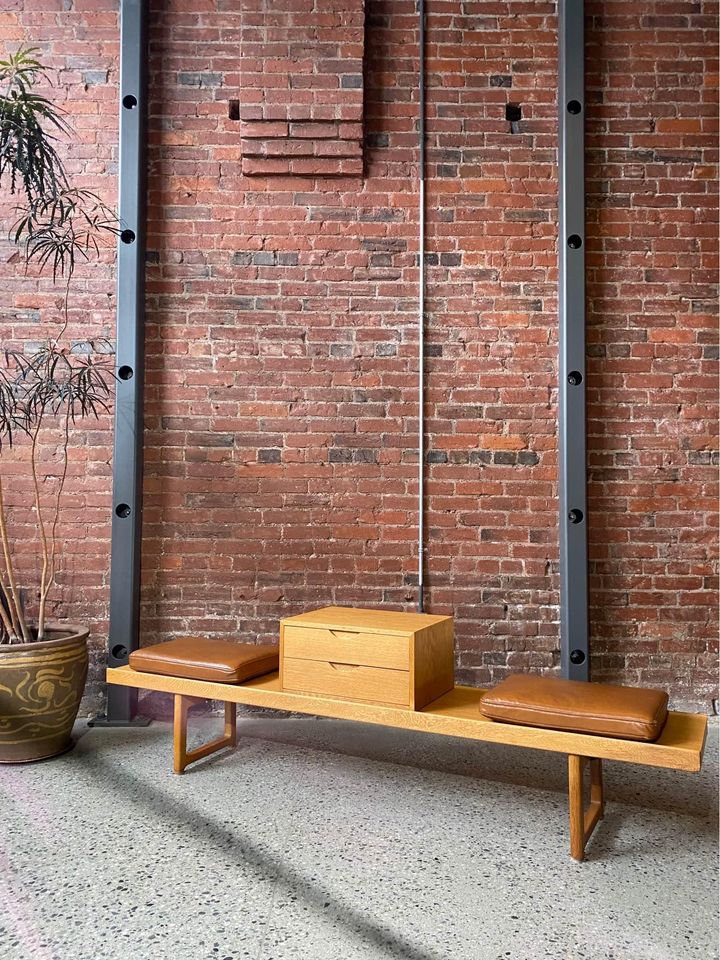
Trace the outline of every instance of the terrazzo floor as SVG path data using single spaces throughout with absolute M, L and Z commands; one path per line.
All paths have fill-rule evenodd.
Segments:
M 238 751 L 206 760 L 180 778 L 171 774 L 171 732 L 166 722 L 143 729 L 91 729 L 78 723 L 75 750 L 49 763 L 0 768 L 0 960 L 506 960 L 714 960 L 717 956 L 717 724 L 713 721 L 703 773 L 695 775 L 606 763 L 607 810 L 582 865 L 569 859 L 564 756 L 328 720 L 241 717 Z M 202 736 L 212 736 L 220 722 L 206 718 L 194 721 Z

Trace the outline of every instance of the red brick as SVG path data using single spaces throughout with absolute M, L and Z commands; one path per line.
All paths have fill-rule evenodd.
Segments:
M 246 138 L 288 137 L 288 124 L 284 122 L 252 121 L 241 121 L 239 127 L 239 133 L 241 137 Z
M 332 602 L 413 608 L 417 493 L 417 246 L 416 19 L 393 5 L 367 0 L 364 90 L 339 88 L 346 64 L 363 59 L 361 4 L 320 4 L 300 37 L 289 5 L 273 8 L 275 52 L 237 3 L 205 0 L 201 19 L 152 1 L 149 218 L 147 341 L 146 451 L 142 631 L 144 641 L 193 632 L 272 638 L 280 616 Z M 706 705 L 714 689 L 717 596 L 714 576 L 717 468 L 713 466 L 717 330 L 716 162 L 715 17 L 698 24 L 675 4 L 664 19 L 638 0 L 613 5 L 587 0 L 587 216 L 590 600 L 593 678 L 667 686 L 675 699 Z M 457 680 L 484 685 L 517 668 L 552 672 L 558 663 L 556 21 L 554 5 L 451 3 L 429 18 L 432 108 L 428 117 L 428 471 L 427 609 L 456 614 Z M 63 69 L 55 88 L 82 140 L 71 161 L 80 183 L 115 201 L 117 3 L 94 0 L 43 20 L 41 37 L 51 63 Z M 97 696 L 107 621 L 111 424 L 106 418 L 74 433 L 58 594 L 68 614 L 93 626 L 92 696 Z M 21 274 L 6 248 L 1 258 L 3 346 L 36 340 L 54 326 L 62 301 L 52 282 Z M 79 341 L 114 330 L 112 248 L 98 262 L 79 267 L 68 336 Z M 14 533 L 30 542 L 34 528 L 20 451 L 3 461 Z M 37 5 L 21 0 L 3 45 L 37 38 Z M 220 73 L 221 86 L 168 84 L 180 71 Z M 503 107 L 511 97 L 524 105 L 520 133 L 510 133 Z M 83 89 L 82 72 L 108 69 L 110 84 Z M 239 99 L 241 123 L 227 117 L 227 100 Z M 493 74 L 511 75 L 510 89 L 489 86 Z M 35 555 L 21 552 L 21 569 L 30 572 Z M 340 5 L 347 19 L 339 29 L 332 17 Z M 327 146 L 354 156 L 322 157 Z M 286 141 L 286 154 L 271 156 L 276 141 Z M 309 58 L 313 43 L 334 48 Z

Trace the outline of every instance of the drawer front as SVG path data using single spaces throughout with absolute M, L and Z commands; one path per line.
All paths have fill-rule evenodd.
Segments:
M 324 661 L 380 667 L 396 670 L 409 670 L 410 635 L 405 636 L 369 633 L 349 630 L 294 626 L 286 625 L 283 632 L 283 657 L 296 659 Z
M 351 664 L 284 658 L 282 666 L 283 689 L 286 691 L 404 706 L 410 706 L 409 672 Z

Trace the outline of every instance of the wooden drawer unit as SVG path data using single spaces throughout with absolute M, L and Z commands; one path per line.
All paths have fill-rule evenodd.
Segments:
M 420 709 L 454 687 L 454 660 L 453 621 L 451 617 L 389 611 L 334 607 L 328 607 L 282 620 L 280 630 L 280 684 L 283 691 Z

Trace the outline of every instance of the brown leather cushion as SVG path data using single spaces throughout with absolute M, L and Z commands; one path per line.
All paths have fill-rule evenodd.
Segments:
M 529 675 L 511 675 L 481 697 L 480 710 L 483 715 L 493 719 L 512 723 L 600 735 L 623 739 L 650 741 L 657 739 L 661 732 L 667 716 L 668 694 L 659 690 L 589 683 Z
M 279 646 L 275 644 L 256 645 L 216 639 L 194 638 L 177 638 L 177 639 L 136 650 L 130 654 L 129 661 L 131 668 L 140 671 L 194 679 L 231 683 L 238 683 L 277 670 L 279 662 Z

